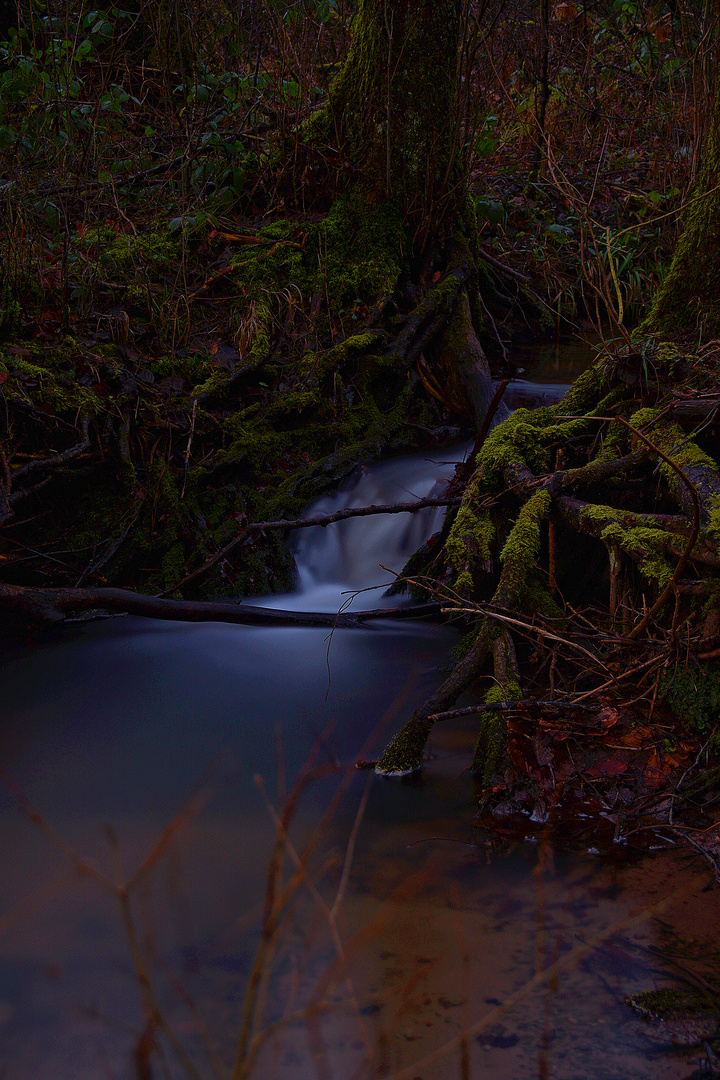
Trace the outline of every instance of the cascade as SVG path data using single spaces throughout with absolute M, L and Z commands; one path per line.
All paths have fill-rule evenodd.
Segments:
M 356 606 L 382 606 L 382 588 L 391 584 L 408 559 L 441 525 L 446 509 L 442 507 L 429 507 L 412 514 L 386 514 L 346 519 L 325 528 L 315 527 L 299 530 L 291 540 L 298 576 L 297 595 L 271 601 L 277 606 L 292 605 L 304 610 L 333 610 L 346 603 L 355 590 L 374 589 L 369 600 L 367 595 L 356 600 Z M 442 497 L 465 448 L 455 447 L 448 450 L 394 459 L 357 470 L 339 491 L 326 495 L 309 508 L 305 516 L 310 517 L 356 507 L 394 504 L 429 497 Z

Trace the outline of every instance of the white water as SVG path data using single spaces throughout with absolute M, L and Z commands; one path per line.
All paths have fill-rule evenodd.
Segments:
M 415 551 L 441 527 L 445 508 L 424 508 L 414 514 L 386 514 L 343 520 L 328 527 L 298 530 L 291 539 L 298 575 L 298 590 L 291 597 L 273 598 L 273 606 L 293 606 L 303 610 L 327 611 L 336 610 L 352 601 L 355 608 L 381 606 L 383 602 L 397 603 L 397 599 L 384 602 L 382 594 Z M 433 454 L 401 458 L 359 469 L 341 490 L 318 500 L 306 513 L 308 518 L 351 508 L 412 502 L 423 498 L 443 496 L 457 464 L 463 458 L 465 447 L 458 447 Z

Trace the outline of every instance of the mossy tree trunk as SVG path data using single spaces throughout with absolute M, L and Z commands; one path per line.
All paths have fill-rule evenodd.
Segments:
M 477 255 L 477 222 L 467 193 L 461 152 L 463 128 L 459 104 L 459 58 L 468 9 L 467 0 L 438 0 L 430 5 L 403 0 L 361 0 L 353 25 L 353 40 L 346 60 L 330 89 L 327 105 L 304 127 L 308 142 L 324 142 L 340 149 L 344 167 L 341 198 L 350 198 L 356 217 L 385 221 L 390 207 L 404 232 L 403 263 L 393 294 L 383 301 L 389 354 L 406 367 L 417 365 L 426 389 L 451 409 L 482 425 L 493 394 L 488 363 L 479 340 L 495 290 Z M 506 414 L 501 406 L 498 420 Z
M 331 90 L 329 105 L 341 145 L 359 174 L 364 189 L 372 199 L 399 199 L 415 251 L 422 252 L 442 221 L 447 221 L 457 210 L 462 198 L 457 153 L 456 95 L 464 0 L 439 0 L 421 4 L 408 0 L 360 0 L 349 55 Z
M 720 93 L 715 102 L 712 123 L 704 149 L 700 173 L 684 216 L 684 229 L 669 270 L 640 329 L 665 335 L 684 330 L 700 330 L 705 340 L 717 337 L 720 333 Z

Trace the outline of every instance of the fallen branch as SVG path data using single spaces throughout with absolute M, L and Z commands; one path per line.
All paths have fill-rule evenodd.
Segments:
M 0 610 L 9 610 L 36 625 L 62 622 L 68 615 L 95 610 L 128 614 L 172 621 L 204 622 L 208 621 L 267 626 L 314 626 L 334 628 L 358 628 L 368 621 L 383 618 L 404 620 L 438 614 L 441 606 L 435 603 L 352 612 L 329 613 L 290 611 L 229 602 L 183 601 L 159 598 L 121 589 L 107 588 L 87 589 L 59 588 L 35 588 L 0 584 Z
M 489 253 L 485 247 L 479 245 L 479 249 L 483 260 L 500 272 L 513 278 L 525 285 L 531 284 L 531 278 L 502 262 L 494 256 Z
M 597 707 L 578 703 L 559 700 L 542 700 L 534 698 L 527 698 L 519 700 L 495 702 L 470 706 L 429 715 L 428 720 L 435 722 L 488 712 L 509 712 L 526 709 L 532 709 L 549 708 L 557 710 L 568 710 L 597 711 Z
M 89 426 L 89 415 L 84 415 L 82 423 L 82 433 L 83 437 L 80 442 L 64 451 L 47 458 L 30 461 L 12 471 L 12 482 L 29 473 L 41 470 L 52 470 L 82 455 L 90 446 L 90 440 L 88 432 Z

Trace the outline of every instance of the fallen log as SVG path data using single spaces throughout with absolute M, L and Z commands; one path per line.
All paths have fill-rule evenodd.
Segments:
M 0 620 L 4 612 L 18 616 L 32 626 L 40 627 L 63 622 L 68 616 L 90 611 L 121 613 L 172 621 L 206 622 L 210 621 L 262 626 L 297 626 L 339 628 L 359 628 L 369 621 L 377 619 L 412 619 L 438 614 L 441 608 L 438 603 L 381 608 L 356 612 L 304 612 L 268 608 L 236 602 L 188 601 L 149 596 L 128 590 L 111 588 L 37 588 L 0 584 Z

